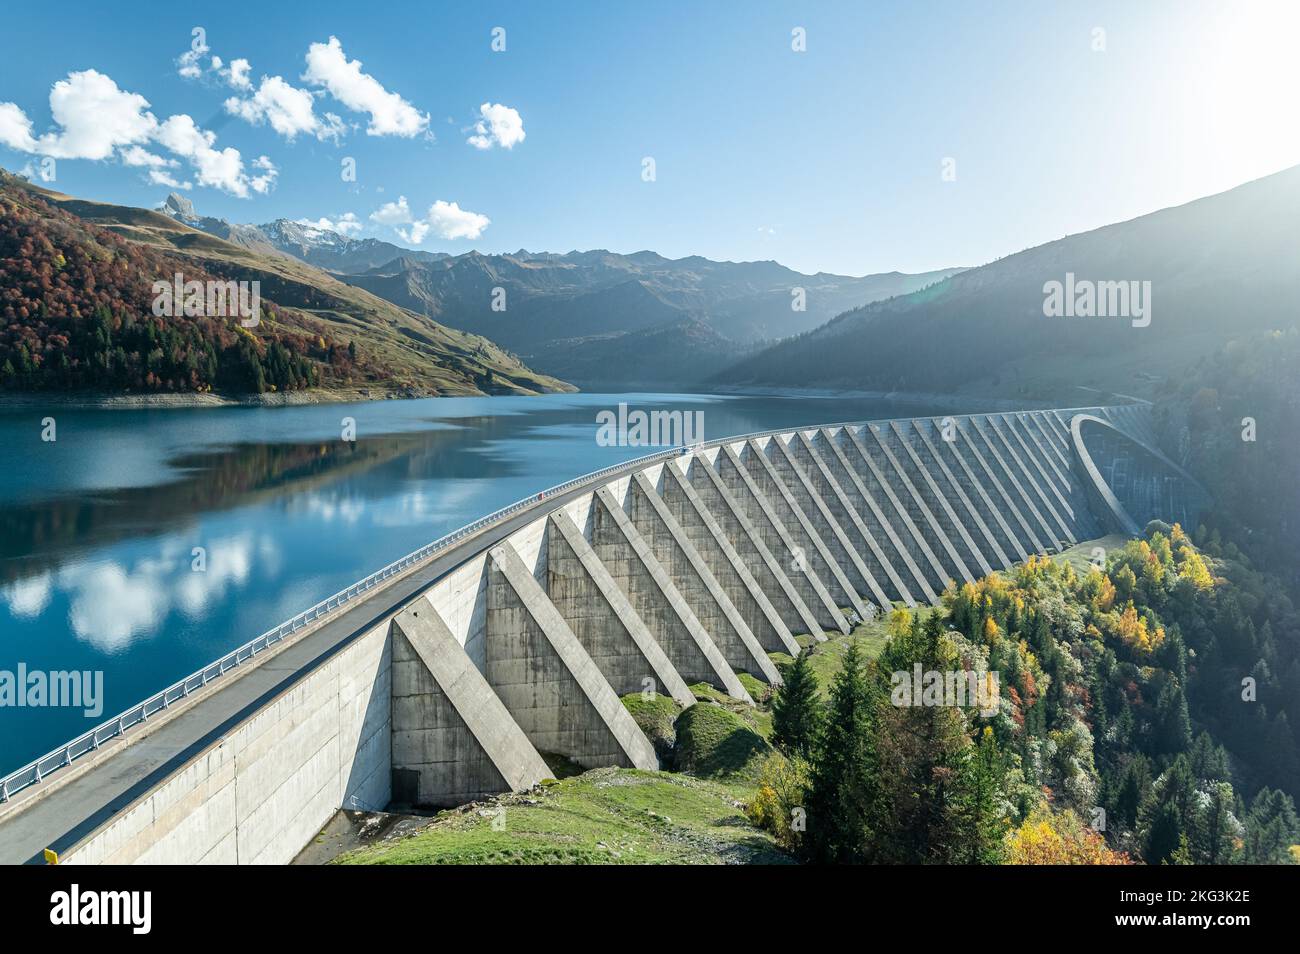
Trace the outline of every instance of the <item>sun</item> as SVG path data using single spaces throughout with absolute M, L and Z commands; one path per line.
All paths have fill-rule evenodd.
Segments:
M 1197 44 L 1204 57 L 1191 82 L 1196 86 L 1188 100 L 1189 108 L 1211 126 L 1214 158 L 1220 164 L 1219 173 L 1239 183 L 1300 162 L 1300 117 L 1294 105 L 1300 88 L 1300 61 L 1295 46 L 1300 33 L 1300 4 L 1291 0 L 1263 0 L 1259 2 L 1225 4 L 1208 18 Z

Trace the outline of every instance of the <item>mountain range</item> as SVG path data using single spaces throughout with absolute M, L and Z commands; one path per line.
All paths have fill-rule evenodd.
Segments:
M 273 250 L 336 273 L 338 279 L 440 323 L 496 341 L 544 373 L 589 387 L 600 384 L 668 386 L 694 385 L 768 343 L 810 330 L 849 308 L 923 288 L 961 271 L 956 268 L 918 274 L 889 273 L 857 277 L 827 274 L 803 275 L 773 261 L 719 262 L 696 256 L 673 260 L 647 250 L 625 255 L 604 250 L 565 253 L 447 254 L 411 250 L 374 239 L 354 239 L 314 225 L 282 219 L 262 225 L 237 225 L 198 215 L 187 198 L 172 193 L 160 207 L 163 214 L 259 253 Z M 671 343 L 675 334 L 690 339 L 690 355 Z
M 1039 400 L 1090 403 L 1101 393 L 1147 397 L 1182 384 L 1178 379 L 1195 360 L 1241 335 L 1296 327 L 1300 295 L 1300 166 L 1207 197 L 1038 246 L 950 276 L 925 290 L 855 308 L 820 327 L 745 358 L 716 376 L 714 383 L 732 386 L 821 387 L 991 394 Z M 1145 300 L 1146 315 L 1049 317 L 1052 283 L 1075 290 L 1117 290 L 1120 282 Z
M 410 250 L 378 239 L 352 239 L 335 231 L 306 222 L 281 218 L 263 225 L 232 224 L 223 219 L 199 215 L 190 199 L 173 191 L 157 209 L 171 218 L 245 248 L 261 253 L 280 252 L 322 269 L 338 272 L 363 271 L 404 256 L 414 261 L 433 261 L 447 256 L 443 253 Z
M 282 219 L 262 225 L 235 225 L 199 214 L 184 196 L 172 195 L 155 212 L 76 199 L 0 173 L 0 194 L 40 220 L 44 204 L 72 217 L 47 221 L 49 236 L 74 230 L 94 261 L 114 254 L 97 229 L 137 246 L 181 256 L 222 278 L 261 279 L 266 298 L 280 308 L 280 346 L 306 347 L 325 374 L 279 365 L 278 376 L 300 387 L 318 377 L 336 388 L 350 378 L 350 365 L 338 373 L 338 347 L 354 347 L 362 386 L 386 393 L 534 392 L 571 386 L 630 388 L 737 387 L 826 388 L 992 395 L 1035 401 L 1092 403 L 1104 395 L 1151 397 L 1174 388 L 1195 360 L 1243 334 L 1295 327 L 1300 290 L 1299 166 L 1205 198 L 1037 246 L 975 268 L 853 277 L 799 274 L 774 262 L 718 262 L 695 256 L 672 260 L 650 251 L 622 254 L 606 251 L 450 255 L 350 237 L 311 224 Z M 1074 289 L 1130 290 L 1141 315 L 1049 317 L 1052 287 Z M 14 273 L 17 290 L 0 288 L 29 316 L 40 284 L 59 266 L 52 257 L 39 276 Z M 40 367 L 40 340 L 23 343 L 8 326 L 15 369 Z

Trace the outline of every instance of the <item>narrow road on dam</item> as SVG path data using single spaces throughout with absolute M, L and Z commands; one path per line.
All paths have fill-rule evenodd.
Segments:
M 176 711 L 152 717 L 164 721 L 159 727 L 140 727 L 103 743 L 98 752 L 62 771 L 76 776 L 67 780 L 55 778 L 18 793 L 0 815 L 0 864 L 42 863 L 45 848 L 61 854 L 216 742 L 240 722 L 283 693 L 350 642 L 411 601 L 444 574 L 567 501 L 592 490 L 585 484 L 541 500 L 469 537 L 368 596 L 345 604 L 343 611 L 327 618 L 323 624 L 286 643 L 259 663 L 247 663 Z M 633 462 L 613 474 L 598 478 L 602 483 L 646 464 Z

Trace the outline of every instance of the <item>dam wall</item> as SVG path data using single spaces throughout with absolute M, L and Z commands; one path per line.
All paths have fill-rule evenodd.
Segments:
M 391 801 L 390 698 L 393 672 L 387 621 L 371 629 L 212 745 L 88 837 L 63 861 L 87 864 L 283 864 L 291 861 L 339 808 L 381 809 Z M 275 667 L 274 656 L 261 665 Z
M 113 803 L 97 805 L 87 785 L 53 776 L 23 790 L 36 804 L 26 812 L 21 797 L 0 806 L 0 859 L 25 860 L 53 842 L 66 862 L 283 863 L 294 858 L 338 808 L 440 808 L 532 786 L 555 773 L 558 763 L 657 769 L 656 751 L 619 698 L 632 693 L 666 694 L 683 707 L 694 703 L 693 685 L 704 684 L 751 703 L 750 687 L 781 682 L 773 653 L 796 654 L 800 642 L 848 632 L 864 616 L 937 601 L 944 590 L 1041 553 L 1053 553 L 1116 528 L 1118 500 L 1105 475 L 1138 472 L 1137 491 L 1121 490 L 1148 511 L 1186 516 L 1202 501 L 1189 477 L 1163 471 L 1164 458 L 1151 449 L 1147 407 L 1024 411 L 827 425 L 723 439 L 653 455 L 545 494 L 432 556 L 413 571 L 426 574 L 369 596 L 352 610 L 365 625 L 297 638 L 320 643 L 310 654 L 269 653 L 233 682 L 213 682 L 171 718 L 209 741 L 195 749 L 154 747 L 150 728 L 83 773 L 137 771 L 140 780 Z M 211 737 L 223 695 L 251 678 L 265 681 L 267 689 Z

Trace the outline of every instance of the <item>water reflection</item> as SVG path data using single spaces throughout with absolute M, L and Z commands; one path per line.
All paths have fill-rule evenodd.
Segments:
M 158 486 L 128 487 L 99 493 L 70 495 L 0 507 L 0 580 L 8 581 L 33 576 L 59 559 L 71 548 L 91 548 L 126 537 L 164 533 L 200 513 L 242 506 L 335 481 L 351 472 L 363 472 L 419 448 L 427 455 L 435 445 L 453 442 L 452 432 L 438 430 L 412 434 L 387 435 L 350 442 L 339 441 L 269 445 L 244 443 L 223 450 L 187 454 L 168 462 L 180 478 Z
M 29 412 L 0 412 L 0 473 L 0 669 L 103 670 L 106 715 L 122 710 L 377 568 L 486 513 L 565 480 L 648 452 L 648 448 L 602 447 L 595 442 L 595 413 L 623 401 L 649 407 L 704 406 L 707 438 L 805 423 L 912 414 L 938 409 L 860 399 L 748 398 L 689 395 L 557 395 L 540 398 L 441 399 L 356 406 L 129 412 L 60 411 L 58 444 L 41 446 Z M 8 771 L 90 727 L 80 709 L 0 709 L 0 772 Z M 359 439 L 354 445 L 338 439 L 341 416 L 356 417 Z M 195 569 L 195 548 L 202 548 L 204 566 Z

